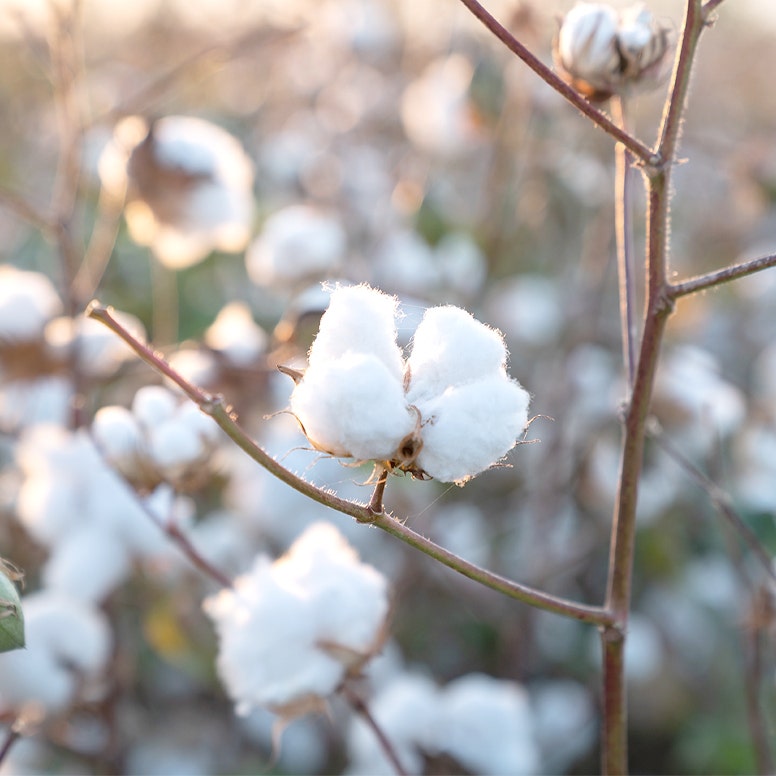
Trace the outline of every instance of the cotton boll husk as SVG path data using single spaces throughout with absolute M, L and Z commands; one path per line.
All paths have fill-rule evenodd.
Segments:
M 395 317 L 398 303 L 396 299 L 364 285 L 340 287 L 332 292 L 328 307 L 321 319 L 318 332 L 309 355 L 310 367 L 329 362 L 342 356 L 349 351 L 371 355 L 383 362 L 389 372 L 400 384 L 403 380 L 404 364 L 401 352 L 396 343 L 397 334 Z
M 478 321 L 463 309 L 451 305 L 427 310 L 413 337 L 411 354 L 408 361 L 411 378 L 407 396 L 409 402 L 414 403 L 440 394 L 450 386 L 460 385 L 496 373 L 502 372 L 505 366 L 507 353 L 501 333 Z
M 46 590 L 24 597 L 26 649 L 7 653 L 0 662 L 0 707 L 9 710 L 33 705 L 46 712 L 59 712 L 73 701 L 80 682 L 76 670 L 87 677 L 94 677 L 102 670 L 109 656 L 111 639 L 109 627 L 100 611 L 67 596 Z
M 174 414 L 178 404 L 176 397 L 171 391 L 161 386 L 144 386 L 137 391 L 132 403 L 132 411 L 140 424 L 147 432 L 167 420 Z
M 470 674 L 450 682 L 442 691 L 438 712 L 434 719 L 434 742 L 438 751 L 449 754 L 470 772 L 481 774 L 534 774 L 540 770 L 539 755 L 533 733 L 533 723 L 527 694 L 524 689 L 515 683 L 497 679 L 481 674 Z
M 381 360 L 372 355 L 350 353 L 330 362 L 316 361 L 316 365 L 309 368 L 291 396 L 290 407 L 303 426 L 307 436 L 317 448 L 338 456 L 351 457 L 361 460 L 385 460 L 391 458 L 402 440 L 415 427 L 415 417 L 406 405 L 402 385 Z
M 131 572 L 131 563 L 127 548 L 117 537 L 106 531 L 82 530 L 74 532 L 58 544 L 43 569 L 43 580 L 46 587 L 81 601 L 96 603 L 103 601 Z
M 476 475 L 501 459 L 515 444 L 518 437 L 527 425 L 528 394 L 517 382 L 498 374 L 461 386 L 447 389 L 443 394 L 417 405 L 423 419 L 421 431 L 423 445 L 417 459 L 418 465 L 429 475 L 442 482 L 458 482 Z

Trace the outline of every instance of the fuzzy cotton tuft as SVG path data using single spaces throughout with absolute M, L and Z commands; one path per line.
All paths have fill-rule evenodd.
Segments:
M 205 600 L 204 609 L 214 622 L 219 638 L 218 671 L 239 712 L 246 713 L 253 707 L 264 706 L 289 718 L 319 707 L 349 673 L 356 671 L 380 647 L 389 606 L 386 580 L 375 569 L 360 562 L 355 552 L 332 525 L 319 523 L 312 526 L 293 544 L 288 553 L 273 563 L 263 556 L 257 560 L 252 570 L 235 581 L 234 587 Z
M 474 319 L 469 313 L 452 305 L 428 309 L 414 336 L 411 354 L 405 364 L 396 341 L 396 299 L 364 285 L 335 289 L 309 354 L 309 367 L 295 388 L 289 404 L 313 446 L 336 456 L 388 462 L 391 467 L 416 474 L 424 474 L 446 482 L 462 482 L 493 465 L 512 448 L 527 424 L 528 393 L 506 373 L 507 351 L 501 333 Z

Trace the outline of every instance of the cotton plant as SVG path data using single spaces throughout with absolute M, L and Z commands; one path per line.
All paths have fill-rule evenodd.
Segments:
M 513 448 L 528 422 L 529 395 L 506 371 L 507 354 L 502 335 L 457 307 L 445 306 L 428 309 L 414 335 L 410 354 L 406 360 L 396 342 L 396 299 L 365 285 L 335 288 L 309 353 L 308 365 L 291 394 L 290 407 L 313 447 L 334 456 L 381 463 L 386 469 L 460 484 L 500 461 Z
M 205 600 L 204 609 L 215 625 L 219 641 L 217 670 L 239 713 L 246 714 L 254 707 L 264 707 L 286 719 L 324 708 L 325 702 L 350 678 L 357 677 L 365 663 L 379 651 L 385 636 L 390 604 L 387 580 L 377 571 L 362 562 L 333 525 L 318 522 L 306 530 L 280 559 L 258 558 L 250 571 L 236 579 L 232 586 Z

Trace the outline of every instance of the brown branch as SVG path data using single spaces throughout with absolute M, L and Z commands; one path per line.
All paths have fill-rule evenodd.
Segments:
M 237 422 L 236 417 L 221 396 L 206 393 L 183 378 L 158 354 L 131 335 L 115 318 L 109 309 L 93 301 L 86 310 L 88 316 L 100 321 L 125 341 L 146 363 L 172 381 L 225 431 L 226 435 L 253 459 L 275 477 L 316 502 L 354 518 L 359 522 L 371 524 L 398 538 L 470 579 L 512 598 L 548 611 L 584 622 L 600 625 L 610 625 L 613 619 L 608 611 L 600 607 L 580 604 L 539 591 L 495 574 L 463 559 L 413 531 L 397 519 L 385 512 L 375 513 L 366 505 L 342 499 L 331 492 L 316 486 L 287 469 L 249 437 Z
M 552 88 L 590 119 L 599 127 L 624 146 L 645 165 L 658 166 L 661 158 L 637 139 L 621 128 L 568 84 L 521 43 L 476 0 L 460 0 L 472 14 L 511 51 Z
M 673 299 L 703 291 L 719 285 L 739 279 L 762 270 L 776 266 L 776 253 L 751 260 L 710 273 L 693 278 L 683 282 L 669 285 L 666 293 Z

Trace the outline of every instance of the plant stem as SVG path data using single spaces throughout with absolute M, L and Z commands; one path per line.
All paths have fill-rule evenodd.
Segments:
M 406 771 L 398 757 L 394 747 L 374 718 L 369 709 L 365 701 L 353 690 L 346 684 L 341 691 L 350 705 L 361 717 L 374 734 L 378 741 L 384 753 L 391 763 L 395 770 L 397 776 L 408 776 L 408 771 Z
M 635 373 L 632 393 L 624 414 L 624 427 L 618 491 L 613 518 L 606 608 L 614 618 L 613 624 L 602 629 L 604 704 L 602 764 L 604 774 L 627 774 L 627 709 L 624 664 L 625 639 L 630 607 L 635 543 L 638 486 L 642 468 L 647 419 L 665 327 L 673 306 L 668 294 L 667 273 L 670 183 L 694 54 L 703 23 L 700 0 L 687 0 L 685 19 L 659 134 L 656 157 L 663 160 L 662 164 L 644 169 L 647 188 L 646 283 L 646 304 L 641 345 Z
M 17 722 L 15 721 L 10 727 L 6 736 L 0 747 L 0 764 L 2 764 L 10 751 L 14 743 L 20 738 L 21 734 L 17 727 Z
M 615 145 L 615 216 L 622 345 L 626 376 L 629 391 L 632 390 L 635 370 L 635 352 L 637 337 L 635 310 L 636 304 L 635 291 L 633 222 L 632 195 L 632 155 L 621 143 Z M 616 96 L 611 99 L 612 110 L 616 123 L 627 132 L 625 98 Z
M 476 0 L 460 0 L 476 18 L 544 81 L 597 125 L 616 140 L 621 143 L 638 159 L 646 165 L 654 166 L 660 163 L 660 157 L 655 155 L 648 147 L 626 132 L 564 81 L 550 68 L 542 62 L 521 43 Z
M 492 573 L 461 558 L 413 531 L 385 511 L 377 514 L 366 505 L 342 499 L 331 492 L 316 486 L 287 469 L 251 439 L 239 425 L 234 414 L 221 397 L 208 394 L 184 379 L 161 356 L 139 341 L 118 322 L 108 309 L 93 301 L 86 310 L 88 316 L 100 321 L 120 337 L 150 366 L 171 380 L 193 401 L 222 428 L 228 437 L 271 474 L 299 492 L 317 502 L 354 518 L 359 522 L 371 524 L 398 538 L 463 575 L 503 594 L 539 608 L 588 623 L 606 626 L 613 622 L 609 612 L 599 607 L 580 604 L 542 592 Z
M 776 253 L 743 262 L 717 271 L 696 277 L 683 282 L 669 285 L 667 291 L 670 298 L 675 299 L 709 289 L 747 276 L 756 272 L 776 266 Z

